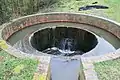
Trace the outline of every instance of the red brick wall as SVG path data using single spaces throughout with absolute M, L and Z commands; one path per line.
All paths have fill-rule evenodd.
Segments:
M 12 22 L 9 23 L 2 31 L 2 36 L 4 40 L 7 40 L 11 35 L 20 30 L 26 27 L 28 27 L 35 24 L 50 22 L 69 22 L 80 23 L 92 25 L 95 27 L 101 28 L 113 34 L 119 38 L 120 38 L 120 26 L 114 23 L 112 23 L 106 20 L 100 18 L 88 16 L 78 14 L 62 13 L 56 13 L 52 14 L 47 14 L 33 15 L 17 19 Z

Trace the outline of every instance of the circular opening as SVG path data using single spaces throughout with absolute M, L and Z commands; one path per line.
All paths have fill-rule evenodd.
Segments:
M 76 28 L 68 27 L 58 27 L 54 28 L 48 28 L 40 30 L 34 33 L 33 36 L 32 36 L 30 41 L 33 48 L 37 49 L 38 51 L 42 51 L 44 53 L 56 55 L 72 56 L 75 55 L 81 55 L 89 51 L 94 48 L 97 44 L 98 42 L 96 36 L 91 33 L 85 30 L 80 29 Z

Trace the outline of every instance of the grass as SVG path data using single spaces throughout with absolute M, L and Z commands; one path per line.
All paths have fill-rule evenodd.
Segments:
M 57 11 L 61 12 L 59 11 L 64 12 L 75 12 L 80 13 L 91 14 L 101 16 L 108 18 L 109 18 L 118 22 L 120 22 L 120 14 L 119 16 L 120 12 L 119 9 L 120 11 L 120 5 L 119 7 L 120 3 L 119 0 L 63 0 L 59 0 L 57 3 L 49 7 L 51 9 L 53 9 L 49 11 Z M 109 9 L 95 9 L 84 11 L 78 11 L 79 7 L 86 6 L 87 5 L 91 5 L 94 1 L 95 3 L 97 1 L 99 6 L 100 5 L 104 5 L 109 7 Z
M 59 1 L 53 5 L 51 5 L 48 9 L 43 11 L 47 12 L 45 11 L 51 11 L 68 12 L 75 12 L 80 13 L 91 14 L 101 16 L 112 19 L 118 22 L 120 22 L 120 4 L 119 0 L 57 0 Z M 34 71 L 35 72 L 38 62 L 36 60 L 28 59 L 19 59 L 12 56 L 3 51 L 0 51 L 0 80 L 32 80 L 33 76 Z M 95 69 L 98 74 L 99 79 L 102 80 L 120 80 L 120 59 L 115 59 L 117 60 L 113 60 L 97 63 L 93 65 L 95 65 Z M 78 11 L 79 7 L 86 6 L 86 5 L 90 5 L 94 2 L 98 1 L 98 4 L 107 6 L 110 8 L 108 9 L 95 9 L 84 11 Z
M 57 2 L 56 5 L 53 5 L 54 11 L 70 12 L 74 12 L 81 13 L 90 14 L 104 17 L 114 20 L 118 22 L 120 22 L 120 0 L 60 0 L 58 4 Z M 95 70 L 97 71 L 99 79 L 102 80 L 120 80 L 120 59 L 116 59 L 118 60 L 112 60 L 99 63 L 96 63 L 95 66 Z M 110 8 L 108 9 L 95 9 L 83 11 L 78 11 L 79 7 L 86 6 L 86 5 L 90 5 L 94 2 L 95 2 L 97 1 L 99 5 L 109 6 L 108 7 Z
M 98 63 L 94 64 L 95 65 L 95 69 L 97 73 L 99 79 L 102 80 L 120 80 L 120 59 L 115 59 L 117 60 L 111 60 Z
M 33 78 L 33 74 L 35 71 L 37 67 L 38 61 L 37 60 L 27 59 L 22 59 L 16 58 L 10 55 L 4 51 L 0 51 L 0 80 L 32 80 Z

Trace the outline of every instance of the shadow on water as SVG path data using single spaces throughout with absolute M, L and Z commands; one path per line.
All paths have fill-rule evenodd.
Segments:
M 104 52 L 106 52 L 110 51 L 111 53 L 111 48 L 112 46 L 107 43 L 106 42 L 103 38 L 102 40 L 101 37 L 98 38 L 90 32 L 76 28 L 70 27 L 58 27 L 54 28 L 46 28 L 38 31 L 32 34 L 31 39 L 30 41 L 33 47 L 37 50 L 48 54 L 55 55 L 70 56 L 70 57 L 75 55 L 79 55 L 84 56 L 82 55 L 88 56 L 99 55 L 104 54 Z M 78 77 L 81 78 L 82 76 L 79 77 L 79 75 L 78 75 L 82 69 L 81 65 L 80 60 L 75 59 L 71 60 L 72 59 L 68 60 L 64 59 L 58 57 L 56 58 L 52 58 L 50 65 L 51 69 L 51 76 L 52 80 L 78 80 Z M 18 45 L 20 44 L 20 46 L 17 46 L 18 49 L 20 47 L 27 51 L 31 51 L 29 49 L 29 45 L 24 45 L 28 47 L 25 47 L 21 46 L 21 45 L 19 42 Z M 35 54 L 36 53 L 32 50 L 31 54 Z M 95 51 L 90 52 L 93 48 Z M 106 51 L 103 51 L 103 46 Z M 81 75 L 82 75 L 82 71 L 81 72 L 80 76 Z M 19 35 L 20 34 L 16 35 L 18 37 Z M 25 32 L 27 31 L 22 30 Z M 17 39 L 16 37 L 13 38 Z M 27 30 L 30 31 L 30 29 Z M 23 41 L 22 44 L 24 44 Z M 86 53 L 89 52 L 89 54 Z M 75 23 L 74 26 L 76 25 Z M 22 33 L 24 32 L 19 32 Z M 31 30 L 33 30 L 32 28 Z M 99 53 L 97 52 L 101 52 Z M 81 80 L 83 80 L 82 78 Z M 24 42 L 24 39 L 23 40 Z
M 54 28 L 56 29 L 48 28 L 44 29 L 34 33 L 32 37 L 31 38 L 31 45 L 36 49 L 43 52 L 44 53 L 55 55 L 69 56 L 80 55 L 84 54 L 84 53 L 89 51 L 94 48 L 97 44 L 98 43 L 96 37 L 91 33 L 87 31 L 80 29 L 75 28 L 59 27 Z
M 109 7 L 101 5 L 86 5 L 88 6 L 81 7 L 80 6 L 79 11 L 89 10 L 94 9 L 108 9 Z

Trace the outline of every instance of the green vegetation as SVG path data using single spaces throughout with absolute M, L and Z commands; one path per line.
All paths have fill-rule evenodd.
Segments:
M 80 13 L 91 14 L 101 16 L 112 19 L 116 21 L 120 22 L 120 18 L 118 17 L 120 17 L 119 13 L 120 7 L 119 8 L 120 3 L 119 0 L 1 0 L 0 3 L 0 24 L 1 24 L 10 20 L 18 17 L 27 15 L 36 13 L 41 12 L 62 12 L 60 11 L 65 12 L 75 12 Z M 78 11 L 79 7 L 86 6 L 86 5 L 90 5 L 94 2 L 99 2 L 96 4 L 100 5 L 104 5 L 109 7 L 109 9 L 95 9 L 84 11 Z
M 32 14 L 39 12 L 39 10 L 48 8 L 48 7 L 58 1 L 56 0 L 1 0 L 0 3 L 0 24 L 1 24 L 10 20 L 18 17 L 27 15 Z
M 32 80 L 33 79 L 33 75 L 36 70 L 38 62 L 37 60 L 27 59 L 22 59 L 16 58 L 10 55 L 4 51 L 1 51 L 0 54 L 0 80 Z
M 95 65 L 95 69 L 98 75 L 98 78 L 101 80 L 120 80 L 120 59 L 115 59 L 117 60 L 111 60 L 98 63 L 94 64 Z
M 101 16 L 112 19 L 116 21 L 120 22 L 120 14 L 119 16 L 120 12 L 119 9 L 120 11 L 120 4 L 119 0 L 60 0 L 59 2 L 52 6 L 56 9 L 53 10 L 58 11 L 62 11 L 67 12 L 65 11 L 70 12 L 76 12 L 80 13 L 91 14 Z M 86 5 L 90 5 L 94 2 L 99 2 L 96 4 L 101 5 L 107 6 L 110 8 L 108 9 L 95 9 L 84 11 L 78 11 L 79 7 L 86 6 Z
M 120 4 L 119 0 L 1 0 L 0 3 L 0 24 L 2 24 L 9 21 L 10 20 L 18 17 L 23 16 L 40 12 L 52 12 L 50 11 L 59 12 L 75 12 L 80 13 L 91 14 L 101 16 L 112 19 L 118 22 L 120 22 Z M 36 60 L 26 59 L 19 59 L 7 54 L 6 52 L 2 51 L 0 51 L 0 80 L 32 80 L 33 74 L 35 72 L 36 68 L 38 62 Z M 95 70 L 97 71 L 99 79 L 102 80 L 120 80 L 120 67 L 119 69 L 120 63 L 120 59 L 115 59 L 117 60 L 113 60 L 97 63 L 95 65 Z M 108 9 L 95 9 L 84 11 L 78 11 L 79 7 L 86 6 L 86 5 L 90 5 L 94 2 L 98 1 L 96 2 L 99 2 L 96 4 L 108 6 L 110 8 Z

